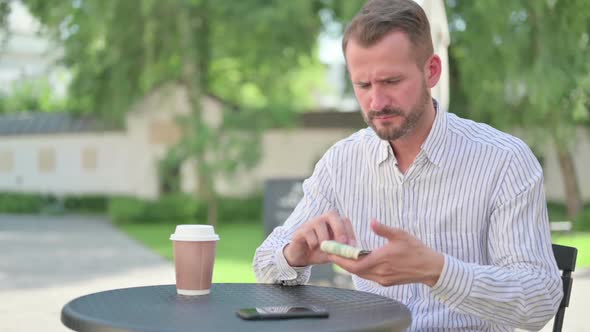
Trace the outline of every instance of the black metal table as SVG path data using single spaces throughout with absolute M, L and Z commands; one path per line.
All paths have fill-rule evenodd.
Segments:
M 369 293 L 337 288 L 312 286 L 297 286 L 293 287 L 265 284 L 214 284 L 209 295 L 193 297 L 178 296 L 174 285 L 152 286 L 120 289 L 96 293 L 80 297 L 67 303 L 62 310 L 61 319 L 66 326 L 76 331 L 85 332 L 156 331 L 161 332 L 184 331 L 260 331 L 278 331 L 282 332 L 295 331 L 402 331 L 410 325 L 411 317 L 409 310 L 402 304 L 393 300 Z M 304 306 L 313 305 L 326 308 L 331 316 L 325 319 L 296 319 L 265 321 L 245 321 L 236 316 L 235 311 L 240 308 L 275 306 Z

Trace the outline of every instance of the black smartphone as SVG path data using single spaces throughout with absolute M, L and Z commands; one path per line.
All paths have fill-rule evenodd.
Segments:
M 235 311 L 240 318 L 247 320 L 261 320 L 280 319 L 303 318 L 325 318 L 329 317 L 329 313 L 325 309 L 314 306 L 271 306 L 267 307 L 243 308 Z

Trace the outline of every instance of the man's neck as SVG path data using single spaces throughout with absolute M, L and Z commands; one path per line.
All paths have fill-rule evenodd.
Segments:
M 422 145 L 427 138 L 432 128 L 436 114 L 436 112 L 433 104 L 429 103 L 428 107 L 420 121 L 411 133 L 401 138 L 394 141 L 389 141 L 395 155 L 400 171 L 405 174 L 407 170 L 414 161 L 416 157 L 420 152 Z

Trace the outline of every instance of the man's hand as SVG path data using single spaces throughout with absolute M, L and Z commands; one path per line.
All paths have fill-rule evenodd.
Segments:
M 371 224 L 374 233 L 389 240 L 386 245 L 373 251 L 368 255 L 357 261 L 344 258 L 334 255 L 329 255 L 330 260 L 344 269 L 362 278 L 374 281 L 383 286 L 388 286 L 411 283 L 423 283 L 432 287 L 438 282 L 444 263 L 444 256 L 440 253 L 433 250 L 411 235 L 399 229 L 390 228 L 373 220 Z
M 283 253 L 290 266 L 297 267 L 318 264 L 329 263 L 328 255 L 319 249 L 322 241 L 329 240 L 333 240 L 355 246 L 356 241 L 351 222 L 348 218 L 342 217 L 335 211 L 331 211 L 320 216 L 309 220 L 298 229 L 294 235 L 290 243 L 283 248 Z

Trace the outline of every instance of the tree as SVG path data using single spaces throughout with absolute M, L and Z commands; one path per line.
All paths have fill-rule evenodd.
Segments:
M 9 4 L 10 0 L 0 0 L 0 31 L 2 31 L 5 27 L 7 23 L 7 18 L 10 12 L 10 8 Z
M 21 112 L 26 111 L 38 111 L 45 112 L 64 111 L 67 101 L 63 98 L 55 94 L 52 89 L 48 80 L 43 78 L 32 79 L 22 82 L 18 82 L 13 85 L 10 93 L 6 93 L 0 92 L 0 114 L 5 113 Z
M 27 6 L 53 34 L 63 42 L 65 50 L 64 63 L 74 71 L 70 91 L 71 109 L 77 112 L 91 112 L 113 122 L 120 122 L 132 103 L 162 83 L 171 81 L 178 82 L 186 88 L 192 111 L 190 119 L 183 119 L 185 131 L 183 142 L 172 150 L 174 160 L 192 159 L 196 161 L 199 197 L 208 201 L 208 221 L 213 224 L 216 219 L 216 198 L 212 179 L 221 172 L 230 172 L 256 153 L 256 131 L 247 132 L 254 118 L 265 121 L 287 117 L 298 105 L 297 100 L 303 100 L 291 83 L 301 75 L 302 69 L 318 65 L 312 52 L 322 24 L 317 14 L 322 5 L 320 1 L 212 0 L 175 0 L 169 1 L 147 0 L 81 0 L 54 2 L 42 0 L 25 0 Z M 240 105 L 240 113 L 228 106 L 224 113 L 229 120 L 219 128 L 213 128 L 204 121 L 201 106 L 201 98 L 207 94 L 217 95 L 232 105 Z M 237 134 L 241 139 L 232 139 Z
M 575 128 L 581 124 L 587 124 L 589 119 L 590 73 L 590 46 L 589 42 L 590 20 L 587 14 L 590 9 L 590 2 L 583 0 L 560 1 L 556 0 L 540 1 L 521 0 L 508 2 L 447 0 L 453 42 L 450 50 L 455 77 L 452 103 L 464 101 L 467 107 L 459 108 L 471 117 L 503 128 L 526 127 L 527 131 L 536 131 L 538 139 L 552 142 L 557 152 L 563 176 L 568 216 L 575 217 L 581 210 L 582 202 L 571 151 L 572 146 L 575 142 Z

